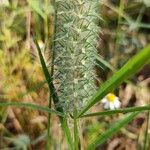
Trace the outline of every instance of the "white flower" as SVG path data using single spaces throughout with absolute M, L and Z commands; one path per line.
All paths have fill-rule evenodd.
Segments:
M 110 93 L 106 95 L 101 101 L 105 109 L 111 109 L 112 110 L 120 108 L 121 102 L 120 104 L 119 97 L 116 96 L 112 93 Z

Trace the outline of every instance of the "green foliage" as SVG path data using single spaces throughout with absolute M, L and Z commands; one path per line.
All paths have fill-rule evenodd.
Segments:
M 9 0 L 4 4 L 0 4 L 0 62 L 1 66 L 0 71 L 0 117 L 1 125 L 5 127 L 5 122 L 8 116 L 6 107 L 10 106 L 12 107 L 25 108 L 33 110 L 38 110 L 40 115 L 44 112 L 48 113 L 48 124 L 44 126 L 47 130 L 47 134 L 35 139 L 35 143 L 46 139 L 48 144 L 47 149 L 53 148 L 57 142 L 53 141 L 53 137 L 50 132 L 55 133 L 51 130 L 51 126 L 55 126 L 54 121 L 58 119 L 51 119 L 51 114 L 57 114 L 63 131 L 67 140 L 69 149 L 74 150 L 78 150 L 79 145 L 83 145 L 80 142 L 79 132 L 80 124 L 85 117 L 104 116 L 108 116 L 120 113 L 126 113 L 133 112 L 119 119 L 117 123 L 110 125 L 110 128 L 103 133 L 98 129 L 102 124 L 97 120 L 97 124 L 93 124 L 90 130 L 91 137 L 95 136 L 95 138 L 89 140 L 89 145 L 87 145 L 87 150 L 92 150 L 103 143 L 110 138 L 133 119 L 140 113 L 150 109 L 149 105 L 112 110 L 103 111 L 94 113 L 85 113 L 102 99 L 108 93 L 117 88 L 124 81 L 135 74 L 139 69 L 149 62 L 150 49 L 149 45 L 145 47 L 140 45 L 132 36 L 132 44 L 138 43 L 135 51 L 141 51 L 132 58 L 118 71 L 116 66 L 120 66 L 130 58 L 128 54 L 123 60 L 120 54 L 124 55 L 124 51 L 122 54 L 123 44 L 128 40 L 122 28 L 128 26 L 129 31 L 139 31 L 140 27 L 144 28 L 150 28 L 150 24 L 142 23 L 142 16 L 144 11 L 149 5 L 148 0 L 141 0 L 140 3 L 141 8 L 136 20 L 126 14 L 124 0 L 120 0 L 120 7 L 115 7 L 108 2 L 103 2 L 110 10 L 116 13 L 112 19 L 117 20 L 117 29 L 112 29 L 110 36 L 117 32 L 114 37 L 116 41 L 115 49 L 114 58 L 119 57 L 120 62 L 116 62 L 113 68 L 111 61 L 107 61 L 98 55 L 97 47 L 100 29 L 97 24 L 100 18 L 99 11 L 99 0 L 44 0 Z M 32 143 L 27 135 L 19 135 L 15 137 L 3 129 L 3 131 L 0 135 L 0 141 L 4 146 L 10 143 L 14 145 L 13 149 L 22 149 L 26 150 Z M 104 83 L 100 87 L 97 92 L 97 87 L 95 83 L 97 76 L 95 67 L 101 68 L 105 71 L 108 69 L 116 73 Z M 27 54 L 31 52 L 37 49 L 45 79 L 42 78 L 41 72 L 35 60 Z M 48 107 L 34 104 L 39 97 L 40 104 L 46 104 L 47 94 L 45 94 L 49 89 L 49 102 Z M 149 123 L 147 122 L 144 145 L 146 150 L 148 146 L 148 129 Z M 26 119 L 27 125 L 25 121 L 24 126 L 28 126 L 30 119 L 24 117 L 24 114 L 21 114 L 21 120 Z M 40 48 L 37 39 L 43 41 L 44 49 Z M 106 20 L 106 24 L 112 28 L 114 27 L 110 20 Z M 33 37 L 34 42 L 32 41 L 31 30 L 36 33 Z M 48 62 L 43 52 L 48 52 Z M 108 59 L 111 59 L 110 54 L 108 54 Z M 47 63 L 50 64 L 50 72 L 49 69 Z M 108 40 L 106 43 L 112 45 Z M 45 88 L 45 83 L 49 86 Z M 39 93 L 43 89 L 44 93 Z M 50 27 L 54 28 L 54 33 L 53 31 Z M 7 142 L 2 141 L 4 138 Z M 29 103 L 24 102 L 25 99 Z M 118 19 L 115 15 L 118 14 Z M 52 26 L 54 20 L 54 27 Z M 33 71 L 35 75 L 32 76 Z M 106 125 L 108 123 L 102 122 Z M 42 98 L 40 95 L 44 95 Z M 53 104 L 51 102 L 52 98 Z M 37 136 L 37 134 L 32 136 Z M 55 7 L 55 16 L 54 14 Z
M 119 70 L 108 80 L 104 83 L 101 86 L 98 91 L 92 98 L 92 99 L 88 101 L 87 105 L 83 108 L 79 114 L 80 117 L 83 113 L 84 113 L 96 103 L 100 101 L 104 96 L 113 90 L 126 79 L 128 78 L 135 73 L 143 66 L 149 62 L 150 46 L 150 44 L 143 49 L 135 56 L 131 59 Z
M 113 115 L 119 113 L 126 113 L 138 111 L 143 111 L 150 110 L 150 105 L 146 105 L 148 106 L 133 107 L 126 108 L 124 109 L 110 110 L 99 112 L 86 114 L 80 117 L 87 117 L 102 116 L 106 116 Z
M 59 106 L 60 107 L 57 107 L 57 103 L 59 103 L 59 98 L 56 92 L 53 84 L 52 79 L 47 67 L 43 56 L 40 48 L 37 42 L 36 37 L 34 37 L 34 41 L 36 45 L 36 46 L 39 56 L 41 64 L 45 77 L 46 80 L 49 87 L 49 92 L 51 95 L 53 99 L 53 101 L 55 105 L 56 110 L 61 112 L 62 114 L 63 112 L 63 108 Z M 61 126 L 66 136 L 70 149 L 74 149 L 73 148 L 72 142 L 73 143 L 71 138 L 71 134 L 67 123 L 67 119 L 60 116 L 59 117 L 59 121 L 60 119 Z
M 52 11 L 54 11 L 52 6 L 50 5 L 45 5 L 47 4 L 43 5 L 45 4 L 41 2 L 43 1 L 37 0 L 27 0 L 29 4 L 33 11 L 34 11 L 38 14 L 44 19 L 45 19 L 46 15 L 50 15 L 50 14 L 54 12 Z
M 64 114 L 58 111 L 50 109 L 51 108 L 44 107 L 42 106 L 29 103 L 25 103 L 13 102 L 0 102 L 0 106 L 5 107 L 12 106 L 19 107 L 23 107 L 35 110 L 38 110 L 49 113 L 55 113 L 59 116 L 64 117 Z
M 140 113 L 138 112 L 134 112 L 132 113 L 127 115 L 121 119 L 116 123 L 112 125 L 111 126 L 108 130 L 99 136 L 94 139 L 91 140 L 89 145 L 88 146 L 86 150 L 92 150 L 96 148 L 96 147 L 104 142 L 109 138 L 115 133 L 127 124 L 136 116 Z

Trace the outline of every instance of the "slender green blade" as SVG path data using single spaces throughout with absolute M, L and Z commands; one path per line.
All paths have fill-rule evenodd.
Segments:
M 149 62 L 150 54 L 150 45 L 149 45 L 144 48 L 137 54 L 132 58 L 118 71 L 108 80 L 104 83 L 102 85 L 94 96 L 88 102 L 82 109 L 79 113 L 79 117 L 85 113 L 88 110 L 96 103 L 102 99 L 106 94 L 110 92 L 114 89 L 125 80 L 135 73 L 143 66 L 147 63 Z
M 52 96 L 54 103 L 56 107 L 56 110 L 62 113 L 63 113 L 63 108 L 59 106 L 60 107 L 56 106 L 58 104 L 59 100 L 59 99 L 54 86 L 52 80 L 51 76 L 48 70 L 44 59 L 40 48 L 37 41 L 35 37 L 34 38 L 34 42 L 36 46 L 38 52 L 42 67 L 46 80 L 48 84 L 49 90 Z M 59 115 L 59 119 L 61 123 L 61 125 L 62 127 L 68 142 L 71 150 L 72 148 L 73 150 L 73 144 L 70 131 L 67 123 L 67 119 L 60 116 Z
M 122 127 L 128 124 L 135 116 L 139 114 L 139 112 L 133 112 L 133 113 L 126 115 L 120 120 L 109 128 L 109 129 L 98 137 L 94 138 L 96 139 L 91 140 L 91 141 L 86 150 L 93 150 L 99 145 L 103 143 L 115 133 L 119 131 Z
M 109 116 L 107 115 L 112 115 L 120 113 L 126 113 L 138 111 L 145 111 L 150 110 L 150 105 L 146 105 L 146 106 L 135 107 L 131 107 L 123 109 L 111 110 L 110 110 L 99 112 L 86 114 L 80 117 L 80 118 L 87 117 L 103 116 L 105 115 Z
M 114 67 L 110 64 L 100 56 L 95 56 L 97 62 L 96 66 L 101 67 L 103 70 L 103 68 L 107 68 L 114 72 L 115 70 L 116 72 L 115 68 L 112 68 Z
M 29 5 L 33 10 L 34 11 L 38 14 L 43 18 L 45 18 L 45 15 L 43 11 L 42 10 L 41 4 L 40 4 L 39 0 L 27 0 L 27 1 Z
M 150 122 L 150 113 L 148 110 L 147 115 L 147 119 L 146 128 L 144 136 L 144 143 L 143 150 L 148 150 L 149 144 L 149 131 L 148 133 Z
M 55 113 L 59 116 L 64 117 L 64 114 L 55 110 L 53 110 L 47 107 L 45 107 L 38 105 L 29 103 L 25 103 L 13 102 L 0 102 L 0 106 L 5 107 L 13 106 L 16 107 L 22 107 L 34 110 L 38 110 L 49 113 Z

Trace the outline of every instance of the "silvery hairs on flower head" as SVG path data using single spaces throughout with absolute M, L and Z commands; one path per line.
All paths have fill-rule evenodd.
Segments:
M 99 29 L 95 22 L 98 18 L 97 10 L 98 2 L 97 0 L 56 0 L 56 10 L 57 14 L 56 23 L 56 31 L 54 52 L 55 56 L 54 63 L 55 68 L 54 73 L 54 80 L 57 84 L 56 88 L 60 98 L 60 103 L 57 105 L 63 105 L 65 111 L 68 112 L 72 111 L 75 106 L 79 110 L 82 106 L 86 104 L 87 100 L 91 98 L 91 96 L 95 93 L 96 89 L 95 82 L 94 66 L 95 62 L 95 57 L 97 54 L 96 48 Z

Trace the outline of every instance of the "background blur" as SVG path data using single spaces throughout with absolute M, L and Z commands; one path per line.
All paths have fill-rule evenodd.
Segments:
M 36 52 L 31 33 L 33 30 L 37 34 L 40 46 L 43 46 L 45 38 L 45 23 L 43 17 L 44 10 L 49 16 L 49 31 L 51 36 L 53 29 L 52 18 L 51 13 L 53 10 L 52 6 L 46 6 L 46 1 L 42 0 L 0 0 L 0 101 L 9 101 L 26 102 L 38 104 L 44 106 L 48 106 L 48 90 Z M 100 29 L 98 51 L 102 58 L 110 64 L 107 67 L 101 64 L 102 68 L 96 68 L 98 79 L 98 84 L 100 84 L 106 80 L 130 58 L 150 42 L 150 0 L 102 0 L 100 3 L 100 7 L 99 14 L 102 19 L 99 23 Z M 47 124 L 47 114 L 39 111 L 33 111 L 22 108 L 4 108 L 0 107 L 0 150 L 19 149 L 40 150 L 44 150 Z M 122 84 L 115 92 L 120 98 L 122 108 L 127 107 L 144 105 L 149 103 L 150 97 L 150 66 L 147 65 L 127 82 Z M 148 120 L 147 113 L 142 113 L 125 128 L 121 129 L 121 131 L 100 147 L 96 149 L 107 150 L 137 150 L 143 148 L 146 125 Z M 81 130 L 82 136 L 82 142 L 86 145 L 89 139 L 97 135 L 99 131 L 105 131 L 113 121 L 115 121 L 120 116 L 116 115 L 111 117 L 97 117 L 85 119 L 82 124 L 84 128 Z M 65 149 L 66 145 L 64 138 L 62 134 L 58 119 L 55 115 L 52 115 L 53 148 L 51 149 L 61 150 Z M 99 111 L 103 110 L 102 105 L 98 103 L 91 111 Z

